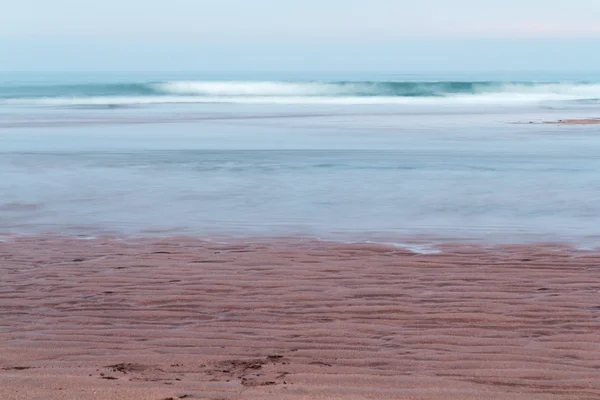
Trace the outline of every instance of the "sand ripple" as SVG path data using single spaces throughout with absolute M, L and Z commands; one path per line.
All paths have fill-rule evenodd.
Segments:
M 600 399 L 600 255 L 553 246 L 487 248 L 448 245 L 442 254 L 416 254 L 406 250 L 375 245 L 349 245 L 295 240 L 239 241 L 226 244 L 182 238 L 130 241 L 111 239 L 78 240 L 55 237 L 31 237 L 0 241 L 0 399 L 409 399 Z

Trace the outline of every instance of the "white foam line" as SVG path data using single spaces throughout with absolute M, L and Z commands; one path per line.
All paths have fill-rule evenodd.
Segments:
M 382 242 L 368 241 L 365 243 L 385 245 L 393 247 L 398 248 L 406 249 L 414 253 L 421 254 L 439 254 L 443 252 L 438 249 L 433 248 L 428 245 L 424 245 L 404 243 L 388 242 Z
M 556 94 L 490 93 L 482 94 L 456 95 L 441 97 L 368 96 L 215 96 L 211 97 L 195 96 L 114 96 L 59 98 L 12 99 L 0 99 L 0 104 L 13 105 L 66 106 L 115 106 L 165 104 L 239 104 L 262 105 L 269 104 L 292 105 L 434 105 L 446 106 L 509 105 L 531 104 L 560 101 L 589 100 L 586 96 Z

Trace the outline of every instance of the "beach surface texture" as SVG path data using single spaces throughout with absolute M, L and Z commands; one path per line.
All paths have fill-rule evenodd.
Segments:
M 600 399 L 600 254 L 553 245 L 483 247 L 464 245 L 441 245 L 439 254 L 422 254 L 382 245 L 346 244 L 293 239 L 215 242 L 186 238 L 123 240 L 114 238 L 78 240 L 56 236 L 16 237 L 0 243 L 0 398 L 17 400 L 116 399 L 413 399 L 417 400 L 524 399 Z

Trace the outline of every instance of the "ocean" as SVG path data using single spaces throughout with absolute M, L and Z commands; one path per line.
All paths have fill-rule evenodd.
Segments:
M 88 73 L 4 73 L 0 73 L 0 234 L 56 233 L 81 237 L 104 235 L 135 236 L 189 235 L 203 237 L 264 237 L 301 236 L 331 240 L 391 243 L 472 242 L 519 243 L 561 241 L 595 248 L 600 229 L 600 126 L 551 125 L 540 122 L 600 117 L 600 75 L 577 73 L 427 73 L 296 74 Z

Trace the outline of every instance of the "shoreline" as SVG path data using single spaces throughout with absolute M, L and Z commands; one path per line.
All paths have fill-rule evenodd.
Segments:
M 596 245 L 598 235 L 568 235 L 558 236 L 553 234 L 501 232 L 484 236 L 464 234 L 451 235 L 447 232 L 437 235 L 420 233 L 411 235 L 388 232 L 367 233 L 361 234 L 354 232 L 325 235 L 313 233 L 291 233 L 280 235 L 228 233 L 202 234 L 191 232 L 179 233 L 173 230 L 157 231 L 121 234 L 100 232 L 87 234 L 77 233 L 37 232 L 0 232 L 0 244 L 28 240 L 39 241 L 108 242 L 119 242 L 132 244 L 179 241 L 186 243 L 204 243 L 208 245 L 244 245 L 298 243 L 305 245 L 337 245 L 378 246 L 398 250 L 403 250 L 419 254 L 437 254 L 444 253 L 445 249 L 464 247 L 494 250 L 503 248 L 522 247 L 564 247 L 576 251 L 600 252 L 600 245 Z
M 502 245 L 440 244 L 441 254 L 422 254 L 380 244 L 349 244 L 292 238 L 240 239 L 220 243 L 180 237 L 122 240 L 114 238 L 79 239 L 50 235 L 5 238 L 0 244 L 1 271 L 0 298 L 0 398 L 16 399 L 214 399 L 461 399 L 592 399 L 600 397 L 600 302 L 600 276 L 596 273 L 600 252 L 576 250 L 568 244 Z
M 565 125 L 596 125 L 600 124 L 600 119 L 591 118 L 588 118 L 584 119 L 570 119 L 566 120 L 550 121 L 546 121 L 542 123 L 544 124 Z
M 513 122 L 510 124 L 521 125 L 596 125 L 600 124 L 600 118 L 580 118 L 576 119 L 569 119 L 547 120 L 545 121 L 541 120 L 537 120 Z

